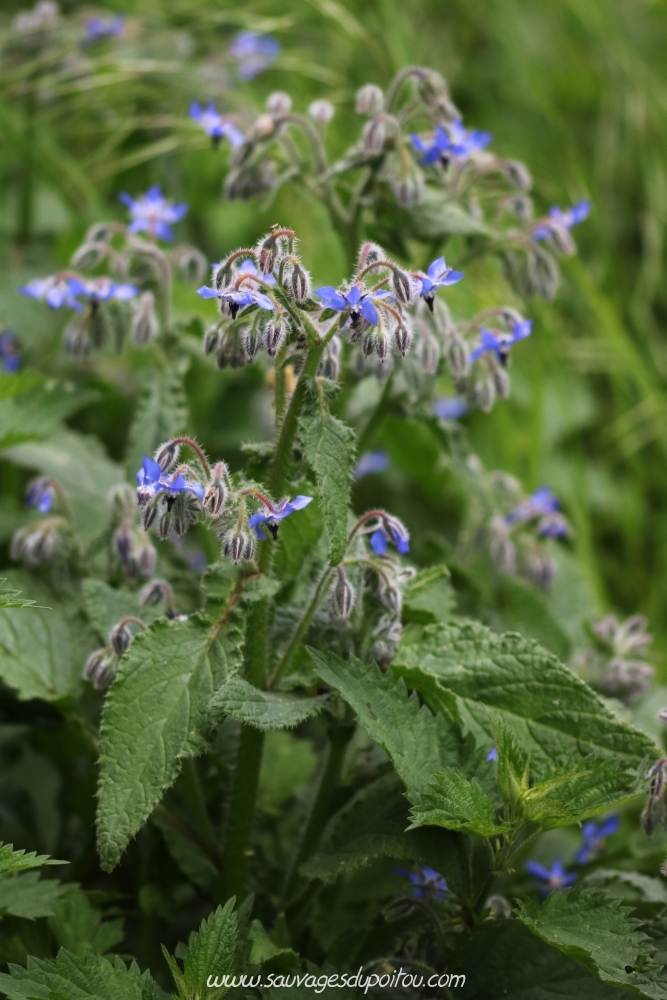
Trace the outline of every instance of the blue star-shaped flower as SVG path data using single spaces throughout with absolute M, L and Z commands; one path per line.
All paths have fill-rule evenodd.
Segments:
M 99 277 L 84 281 L 77 278 L 68 278 L 67 283 L 73 295 L 84 297 L 94 305 L 114 299 L 118 301 L 126 301 L 136 296 L 139 292 L 138 288 L 130 284 L 118 284 L 106 277 Z
M 192 482 L 185 479 L 182 474 L 170 476 L 162 471 L 160 464 L 146 455 L 143 460 L 142 467 L 136 474 L 138 499 L 142 506 L 162 492 L 173 498 L 177 493 L 192 492 L 202 501 L 204 497 L 204 489 L 202 485 L 196 482 Z
M 5 330 L 0 335 L 0 361 L 3 371 L 8 374 L 16 373 L 20 369 L 21 360 L 18 348 L 16 335 L 10 330 Z
M 429 308 L 433 313 L 433 304 L 435 295 L 439 288 L 455 284 L 465 277 L 463 273 L 447 267 L 444 257 L 440 257 L 429 265 L 426 275 L 418 275 L 421 285 L 419 295 L 424 298 Z
M 493 137 L 490 133 L 478 130 L 466 130 L 463 125 L 460 119 L 452 122 L 449 127 L 450 133 L 450 148 L 454 156 L 467 157 L 472 153 L 483 149 L 490 143 Z
M 274 505 L 273 509 L 253 514 L 248 521 L 249 528 L 254 528 L 259 539 L 268 540 L 260 525 L 265 525 L 275 540 L 276 539 L 280 521 L 296 511 L 304 508 L 312 502 L 313 497 L 299 495 L 292 501 L 285 499 Z
M 245 137 L 242 131 L 234 123 L 227 120 L 216 111 L 214 100 L 210 100 L 207 109 L 202 108 L 196 100 L 192 103 L 190 109 L 190 117 L 200 125 L 207 135 L 213 139 L 216 145 L 223 138 L 228 140 L 233 148 L 237 148 L 245 142 Z
M 326 308 L 341 312 L 349 309 L 353 321 L 361 317 L 373 326 L 378 324 L 378 314 L 373 301 L 389 297 L 386 293 L 381 292 L 375 293 L 364 291 L 356 284 L 351 287 L 347 293 L 343 294 L 332 286 L 324 286 L 315 290 L 315 294 L 322 299 Z
M 431 165 L 438 162 L 447 162 L 451 153 L 451 149 L 449 137 L 441 126 L 436 126 L 434 138 L 431 144 L 425 143 L 420 137 L 415 134 L 411 134 L 411 139 L 413 146 L 419 153 L 423 154 L 419 162 L 424 166 Z
M 552 891 L 561 890 L 570 886 L 576 881 L 577 877 L 576 873 L 567 873 L 560 859 L 556 859 L 550 869 L 534 861 L 527 861 L 525 864 L 526 869 L 539 880 L 541 884 L 538 884 L 538 890 L 542 896 L 546 896 Z
M 435 401 L 433 405 L 433 412 L 435 416 L 443 420 L 455 420 L 468 413 L 468 405 L 464 400 L 457 398 L 442 398 Z
M 89 44 L 106 37 L 112 37 L 120 35 L 124 29 L 125 19 L 122 15 L 118 15 L 108 19 L 98 17 L 92 17 L 87 20 L 85 34 L 83 40 L 83 44 Z
M 244 31 L 239 33 L 229 47 L 228 52 L 237 62 L 238 73 L 242 80 L 248 81 L 270 67 L 278 56 L 281 50 L 281 45 L 277 40 L 268 35 L 252 31 Z
M 19 289 L 22 293 L 37 300 L 45 301 L 50 308 L 57 309 L 66 306 L 77 311 L 83 311 L 83 306 L 74 297 L 67 280 L 54 277 L 43 279 L 35 279 Z
M 602 851 L 605 838 L 618 830 L 620 821 L 618 814 L 612 814 L 603 821 L 599 826 L 593 821 L 584 824 L 582 831 L 583 843 L 576 856 L 577 863 L 583 865 L 587 863 Z
M 275 305 L 269 297 L 258 290 L 245 287 L 235 291 L 227 291 L 223 289 L 219 291 L 207 286 L 203 286 L 197 290 L 197 294 L 206 299 L 216 298 L 226 301 L 229 305 L 229 309 L 233 320 L 240 309 L 246 306 L 256 305 L 260 308 L 269 311 L 275 311 Z
M 498 752 L 496 747 L 494 746 L 490 751 L 486 757 L 487 762 L 491 761 L 496 762 L 498 759 Z
M 170 201 L 163 197 L 159 185 L 154 185 L 147 192 L 136 199 L 125 193 L 121 193 L 120 200 L 128 207 L 132 220 L 128 227 L 128 232 L 135 233 L 145 231 L 153 237 L 168 241 L 174 240 L 171 224 L 181 221 L 188 210 L 188 205 L 183 203 L 175 205 Z
M 396 549 L 401 555 L 405 555 L 409 553 L 409 537 L 403 528 L 392 522 L 382 522 L 384 523 L 371 534 L 369 539 L 372 550 L 378 555 L 383 556 L 387 554 L 388 541 L 395 545 Z
M 569 230 L 574 226 L 579 224 L 589 216 L 591 208 L 591 203 L 589 199 L 584 199 L 564 211 L 558 206 L 552 206 L 549 212 L 549 218 L 556 224 L 564 228 Z M 538 226 L 534 231 L 532 236 L 533 240 L 539 240 L 548 238 L 550 234 L 550 230 L 548 226 Z
M 541 487 L 508 514 L 505 519 L 507 523 L 523 522 L 554 513 L 559 509 L 559 503 L 557 497 L 548 487 Z
M 262 275 L 252 259 L 248 257 L 239 264 L 236 273 L 246 273 L 254 276 L 262 280 L 266 284 L 272 286 L 276 284 L 276 279 L 273 274 L 267 275 Z
M 492 134 L 477 130 L 466 130 L 460 119 L 449 124 L 449 133 L 441 126 L 436 126 L 432 143 L 425 142 L 418 136 L 412 133 L 411 140 L 414 148 L 422 155 L 420 163 L 425 166 L 440 162 L 446 164 L 453 156 L 463 159 L 486 147 L 492 139 Z
M 490 352 L 494 353 L 501 364 L 505 364 L 509 355 L 511 347 L 517 342 L 530 336 L 532 328 L 532 320 L 525 320 L 520 322 L 516 322 L 510 334 L 482 329 L 480 330 L 481 344 L 472 351 L 470 357 L 471 362 L 475 362 L 486 353 Z
M 377 450 L 363 454 L 356 464 L 353 473 L 353 478 L 357 481 L 370 474 L 380 473 L 386 470 L 390 463 L 389 455 L 383 450 Z
M 418 872 L 411 872 L 402 868 L 394 869 L 397 874 L 408 877 L 413 886 L 412 897 L 416 899 L 429 899 L 444 900 L 448 891 L 448 886 L 445 878 L 432 868 L 424 867 Z

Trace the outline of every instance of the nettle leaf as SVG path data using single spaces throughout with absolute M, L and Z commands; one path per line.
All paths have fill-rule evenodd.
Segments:
M 40 872 L 27 872 L 8 875 L 0 881 L 0 916 L 12 916 L 33 919 L 52 915 L 56 903 L 60 896 L 70 888 L 55 880 L 41 880 Z
M 207 624 L 196 616 L 184 621 L 159 619 L 136 638 L 120 662 L 117 676 L 106 698 L 100 732 L 100 774 L 98 796 L 98 845 L 103 867 L 109 871 L 117 864 L 126 845 L 146 820 L 164 792 L 177 777 L 183 759 L 200 753 L 205 745 L 205 737 L 210 727 L 208 706 L 215 689 L 240 668 L 243 634 L 236 618 L 232 617 L 216 637 Z
M 110 490 L 126 478 L 120 466 L 108 459 L 100 442 L 68 430 L 61 429 L 51 436 L 47 442 L 28 443 L 9 449 L 5 456 L 15 463 L 56 479 L 62 486 L 70 503 L 78 533 L 86 547 L 103 533 L 111 521 L 112 509 L 108 499 Z
M 144 379 L 140 398 L 130 430 L 126 461 L 127 476 L 133 483 L 136 472 L 140 468 L 144 455 L 152 456 L 160 445 L 186 428 L 188 420 L 188 407 L 183 382 L 190 363 L 190 358 L 180 358 L 175 365 L 162 370 L 151 369 L 150 374 Z
M 236 676 L 226 681 L 215 693 L 209 705 L 211 717 L 217 719 L 225 715 L 229 715 L 244 723 L 261 730 L 273 730 L 291 728 L 318 713 L 328 700 L 326 695 L 311 698 L 279 692 L 259 690 L 240 677 Z
M 72 953 L 81 957 L 89 950 L 101 954 L 112 949 L 124 939 L 123 919 L 104 919 L 103 912 L 92 904 L 87 894 L 77 886 L 67 886 L 64 894 L 56 903 L 49 921 L 49 927 L 59 945 Z
M 511 828 L 510 824 L 496 823 L 495 816 L 496 809 L 493 801 L 477 781 L 467 779 L 461 771 L 453 768 L 448 768 L 437 773 L 436 778 L 427 792 L 421 795 L 411 811 L 411 829 L 426 825 L 442 826 L 448 829 L 488 837 L 503 833 Z
M 402 614 L 402 621 L 419 624 L 429 624 L 448 620 L 454 612 L 456 597 L 450 582 L 450 572 L 444 564 L 419 570 L 409 582 L 404 595 Z
M 98 398 L 98 392 L 70 388 L 54 383 L 42 384 L 41 376 L 21 373 L 16 375 L 4 375 L 0 392 L 0 449 L 5 449 L 26 441 L 50 437 L 62 421 Z
M 64 603 L 56 598 L 53 591 L 36 578 L 20 573 L 11 574 L 10 581 L 30 591 L 40 605 L 31 608 L 29 614 L 18 608 L 0 609 L 0 678 L 24 700 L 39 698 L 50 701 L 76 695 L 81 687 L 81 672 L 87 656 L 96 645 L 96 637 L 89 629 L 82 614 L 71 603 Z
M 427 791 L 435 773 L 447 767 L 460 765 L 461 743 L 458 733 L 447 726 L 443 718 L 435 715 L 425 706 L 420 706 L 417 695 L 409 695 L 402 680 L 383 674 L 375 664 L 366 664 L 353 657 L 347 663 L 331 653 L 325 653 L 310 649 L 310 653 L 320 677 L 327 683 L 336 688 L 357 713 L 359 723 L 369 736 L 385 749 L 406 786 L 410 798 Z
M 661 966 L 653 961 L 651 942 L 647 935 L 638 930 L 642 922 L 629 916 L 632 909 L 597 889 L 569 889 L 550 894 L 544 902 L 533 899 L 520 903 L 516 915 L 521 922 L 546 942 L 585 965 L 599 976 L 608 985 L 628 988 L 646 997 L 667 998 L 667 982 L 659 977 Z
M 204 920 L 185 953 L 182 973 L 175 961 L 163 946 L 163 952 L 172 972 L 180 997 L 184 1000 L 201 1000 L 205 997 L 221 997 L 228 991 L 228 987 L 207 987 L 207 980 L 210 975 L 219 979 L 233 972 L 237 941 L 237 915 L 234 911 L 235 898 L 231 898 L 224 907 L 219 907 L 209 918 Z
M 47 855 L 38 855 L 34 852 L 27 853 L 23 850 L 14 851 L 13 845 L 0 843 L 0 877 L 8 873 L 17 872 L 49 865 L 59 865 L 66 864 L 69 862 L 53 859 Z
M 7 608 L 22 608 L 34 606 L 36 602 L 33 600 L 25 599 L 20 596 L 22 592 L 5 587 L 7 580 L 6 578 L 0 578 L 0 609 Z
M 135 962 L 128 969 L 120 958 L 116 957 L 113 963 L 99 955 L 89 952 L 83 957 L 78 957 L 61 948 L 55 960 L 29 957 L 26 969 L 16 965 L 9 965 L 10 974 L 0 974 L 0 988 L 10 1000 L 78 1000 L 152 1000 L 154 993 L 154 985 L 147 970 L 142 976 Z
M 657 751 L 652 741 L 642 733 L 616 718 L 594 691 L 536 643 L 512 633 L 500 636 L 478 623 L 464 622 L 456 624 L 426 626 L 418 642 L 400 646 L 391 669 L 400 676 L 407 672 L 412 684 L 421 674 L 435 677 L 442 686 L 456 695 L 462 720 L 482 747 L 494 745 L 494 717 L 499 717 L 513 732 L 522 750 L 531 754 L 531 772 L 537 780 L 547 777 L 555 766 L 571 766 L 593 754 L 602 757 L 616 756 L 624 766 L 638 767 L 647 756 L 654 756 Z
M 613 758 L 601 759 L 590 756 L 573 769 L 562 769 L 552 774 L 548 779 L 533 786 L 523 794 L 519 807 L 523 818 L 529 822 L 537 822 L 544 830 L 570 824 L 606 812 L 642 790 L 642 782 L 636 771 Z
M 305 457 L 315 474 L 319 499 L 330 544 L 330 565 L 337 565 L 344 557 L 347 541 L 347 520 L 356 450 L 354 431 L 324 409 L 312 416 L 303 417 L 300 422 L 301 430 L 301 441 Z
M 592 887 L 601 887 L 616 882 L 629 886 L 641 895 L 643 900 L 650 903 L 667 904 L 667 886 L 663 880 L 636 872 L 617 869 L 597 868 L 585 877 L 586 885 Z

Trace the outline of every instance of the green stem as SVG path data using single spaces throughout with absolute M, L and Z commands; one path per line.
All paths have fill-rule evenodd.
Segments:
M 224 857 L 223 892 L 225 900 L 235 896 L 239 903 L 246 895 L 246 878 L 249 858 L 252 854 L 252 838 L 256 799 L 265 733 L 244 724 L 241 731 L 225 835 Z
M 189 757 L 184 763 L 183 772 L 185 780 L 184 785 L 185 795 L 192 810 L 193 820 L 200 834 L 207 845 L 209 852 L 215 855 L 219 854 L 215 835 L 208 811 L 195 761 Z M 220 861 L 218 857 L 218 866 Z
M 334 572 L 334 568 L 327 568 L 322 575 L 315 590 L 313 597 L 305 610 L 288 646 L 271 679 L 269 686 L 273 687 L 288 671 L 305 633 L 331 581 Z

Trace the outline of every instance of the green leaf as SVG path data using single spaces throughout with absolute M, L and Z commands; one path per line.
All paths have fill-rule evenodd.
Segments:
M 429 624 L 448 620 L 454 611 L 456 600 L 454 591 L 449 581 L 449 571 L 445 565 L 438 565 L 417 571 L 405 590 L 402 612 L 402 621 L 420 624 Z
M 27 853 L 24 850 L 14 851 L 12 844 L 6 844 L 0 843 L 0 877 L 8 873 L 17 872 L 40 867 L 47 865 L 58 865 L 67 864 L 68 862 L 50 858 L 48 855 L 37 855 L 35 852 Z
M 528 638 L 534 639 L 542 646 L 562 660 L 567 661 L 572 654 L 572 643 L 566 631 L 552 613 L 547 602 L 547 598 L 532 585 L 520 579 L 508 576 L 501 579 L 496 590 L 496 602 L 502 614 L 503 627 L 496 631 L 516 631 Z
M 214 976 L 220 978 L 233 972 L 234 961 L 237 941 L 237 916 L 234 910 L 235 899 L 233 898 L 213 912 L 209 918 L 204 920 L 185 953 L 182 974 L 175 962 L 163 948 L 182 1000 L 201 1000 L 205 997 L 221 997 L 228 991 L 228 987 L 212 988 L 207 986 L 208 976 Z
M 83 616 L 71 603 L 63 603 L 55 597 L 53 591 L 36 578 L 25 574 L 11 574 L 10 582 L 26 587 L 40 604 L 32 608 L 28 616 L 22 609 L 10 608 L 0 610 L 0 678 L 24 700 L 39 698 L 50 701 L 76 695 L 81 687 L 81 674 L 87 655 L 95 648 L 96 637 L 88 628 Z
M 369 736 L 384 748 L 406 786 L 410 798 L 427 791 L 435 773 L 451 766 L 458 766 L 460 759 L 460 741 L 457 733 L 447 727 L 442 716 L 434 716 L 426 706 L 420 706 L 416 695 L 409 696 L 402 680 L 383 674 L 375 664 L 365 664 L 353 657 L 347 663 L 331 653 L 325 653 L 310 649 L 310 654 L 323 681 L 336 688 L 357 713 L 359 723 Z
M 596 868 L 585 879 L 587 887 L 601 887 L 610 883 L 618 882 L 629 886 L 640 894 L 643 900 L 650 903 L 667 904 L 667 886 L 663 880 L 636 872 L 617 869 Z
M 12 916 L 33 919 L 52 915 L 58 898 L 70 888 L 55 880 L 41 880 L 39 872 L 27 872 L 8 876 L 0 880 L 0 916 Z
M 153 368 L 144 380 L 141 395 L 131 427 L 125 464 L 128 476 L 132 482 L 145 454 L 152 457 L 158 447 L 170 438 L 185 430 L 188 420 L 188 406 L 183 384 L 185 375 L 189 366 L 190 358 L 181 358 L 174 366 L 161 370 Z
M 436 778 L 427 792 L 421 795 L 411 811 L 411 829 L 427 825 L 441 826 L 447 829 L 489 837 L 511 829 L 511 824 L 497 824 L 495 818 L 495 804 L 477 781 L 467 779 L 461 771 L 453 768 L 448 768 L 437 773 Z
M 224 715 L 230 715 L 242 722 L 261 730 L 274 730 L 295 727 L 301 722 L 319 712 L 328 699 L 326 695 L 310 698 L 278 692 L 260 690 L 237 676 L 229 679 L 216 691 L 209 705 L 210 717 L 216 720 Z
M 593 691 L 555 658 L 533 642 L 512 633 L 499 636 L 477 623 L 466 622 L 458 624 L 426 626 L 418 643 L 400 646 L 391 669 L 400 676 L 409 667 L 411 679 L 419 671 L 435 676 L 442 686 L 456 695 L 462 720 L 482 747 L 494 744 L 493 718 L 497 716 L 512 730 L 522 750 L 531 755 L 531 769 L 535 778 L 547 777 L 555 766 L 570 766 L 592 754 L 604 757 L 616 756 L 626 765 L 638 767 L 647 756 L 654 756 L 657 751 L 651 740 L 627 724 L 618 720 Z
M 408 224 L 416 236 L 426 239 L 439 238 L 448 234 L 458 234 L 467 235 L 488 233 L 487 227 L 478 219 L 466 212 L 458 203 L 448 201 L 441 193 L 427 188 L 421 201 L 404 214 L 408 217 Z
M 103 866 L 108 871 L 115 866 L 127 844 L 146 820 L 166 789 L 172 784 L 179 772 L 182 760 L 202 751 L 209 726 L 208 707 L 213 693 L 228 676 L 238 670 L 241 662 L 242 631 L 233 617 L 215 639 L 197 616 L 186 621 L 158 620 L 136 638 L 120 662 L 118 673 L 105 702 L 100 734 L 100 774 L 98 796 L 98 846 Z
M 274 943 L 259 920 L 253 920 L 250 926 L 248 937 L 251 944 L 249 962 L 250 966 L 262 966 L 269 962 L 271 968 L 284 970 L 297 963 L 299 957 L 295 951 L 288 947 L 282 947 Z
M 591 755 L 572 769 L 559 769 L 543 782 L 537 784 L 523 793 L 519 807 L 525 821 L 538 823 L 544 830 L 570 824 L 605 812 L 643 790 L 643 783 L 636 771 L 625 766 L 615 758 L 599 759 Z
M 155 988 L 147 971 L 142 976 L 135 962 L 129 969 L 117 956 L 113 963 L 99 955 L 89 952 L 82 959 L 61 948 L 55 960 L 47 959 L 29 958 L 27 969 L 10 964 L 10 974 L 0 974 L 0 988 L 10 1000 L 87 1000 L 151 1000 Z
M 69 500 L 78 532 L 84 544 L 88 545 L 102 534 L 110 523 L 112 510 L 109 500 L 110 489 L 125 479 L 123 470 L 107 457 L 99 441 L 68 430 L 58 430 L 48 441 L 23 444 L 8 450 L 5 456 L 13 462 L 54 478 L 61 484 Z
M 138 592 L 123 588 L 114 589 L 100 579 L 88 578 L 82 581 L 82 592 L 86 613 L 101 642 L 106 643 L 112 626 L 126 616 L 136 616 L 148 624 L 164 614 L 164 606 L 150 607 L 140 605 Z
M 36 602 L 33 600 L 21 598 L 20 591 L 11 589 L 4 586 L 7 582 L 7 578 L 0 578 L 0 609 L 5 608 L 21 608 L 34 606 Z
M 315 415 L 301 419 L 301 441 L 306 459 L 315 473 L 319 499 L 330 544 L 329 558 L 331 566 L 338 564 L 344 556 L 347 543 L 347 520 L 355 458 L 355 436 L 353 430 L 334 417 L 327 411 L 323 410 Z
M 571 889 L 551 893 L 543 903 L 533 899 L 518 904 L 517 918 L 543 940 L 585 965 L 609 985 L 626 987 L 646 997 L 667 998 L 667 983 L 659 977 L 661 967 L 653 961 L 651 943 L 647 935 L 639 931 L 640 921 L 629 916 L 632 909 L 611 898 L 602 891 L 590 889 Z
M 82 958 L 88 950 L 102 954 L 112 949 L 124 939 L 123 919 L 105 920 L 101 910 L 93 906 L 88 895 L 77 886 L 70 887 L 56 903 L 49 921 L 49 926 L 59 946 Z
M 36 384 L 30 375 L 3 375 L 3 390 L 0 396 L 0 451 L 23 442 L 50 437 L 62 421 L 98 398 L 97 392 L 67 388 L 54 383 Z

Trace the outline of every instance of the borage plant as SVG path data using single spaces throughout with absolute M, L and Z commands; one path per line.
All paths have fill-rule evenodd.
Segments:
M 422 268 L 372 239 L 361 240 L 342 284 L 314 288 L 291 227 L 274 226 L 254 247 L 239 248 L 215 265 L 199 296 L 211 302 L 208 328 L 172 320 L 171 286 L 176 266 L 201 281 L 202 257 L 193 247 L 163 248 L 184 212 L 153 189 L 141 198 L 123 197 L 133 221 L 95 225 L 68 269 L 26 285 L 26 294 L 74 312 L 64 343 L 96 381 L 107 379 L 111 361 L 148 372 L 127 444 L 128 479 L 89 439 L 57 424 L 90 401 L 90 393 L 8 373 L 3 446 L 10 462 L 39 471 L 26 496 L 38 515 L 17 529 L 10 552 L 28 568 L 12 576 L 40 605 L 23 608 L 15 591 L 3 591 L 0 668 L 5 682 L 30 712 L 41 698 L 59 741 L 53 764 L 74 789 L 66 834 L 51 841 L 93 893 L 28 872 L 48 859 L 0 849 L 0 911 L 12 922 L 2 958 L 18 960 L 0 980 L 7 996 L 158 995 L 151 973 L 102 956 L 123 944 L 164 983 L 157 943 L 167 938 L 165 957 L 182 1000 L 206 995 L 273 996 L 279 986 L 335 989 L 347 982 L 348 996 L 389 987 L 402 995 L 539 996 L 605 997 L 618 987 L 649 997 L 667 996 L 654 951 L 664 937 L 665 890 L 657 878 L 628 871 L 638 794 L 647 793 L 642 823 L 649 834 L 666 820 L 665 761 L 653 741 L 553 654 L 572 646 L 546 599 L 572 529 L 548 488 L 526 497 L 515 479 L 485 470 L 467 447 L 458 417 L 509 395 L 509 353 L 531 334 L 531 322 L 513 306 L 491 306 L 473 318 L 454 315 L 446 290 L 464 278 L 435 248 Z M 440 200 L 456 197 L 525 215 L 522 227 L 505 236 L 504 255 L 523 250 L 527 276 L 552 275 L 553 256 L 541 244 L 572 253 L 570 231 L 585 207 L 530 222 L 525 193 L 509 202 L 494 177 L 526 189 L 526 171 L 486 152 L 489 136 L 464 129 L 438 76 L 410 69 L 385 94 L 364 87 L 357 105 L 369 117 L 361 142 L 333 169 L 322 163 L 317 185 L 348 233 L 382 224 L 387 185 L 402 205 L 418 202 L 429 170 Z M 384 420 L 428 434 L 467 510 L 449 567 L 423 543 L 413 565 L 410 532 L 388 503 L 357 511 L 351 503 L 353 480 L 387 468 L 388 456 L 372 450 Z M 209 456 L 189 431 L 183 378 L 192 359 L 197 331 L 212 368 L 265 367 L 276 421 L 272 439 L 247 445 L 239 468 L 226 455 Z M 263 136 L 232 133 L 238 156 L 227 190 L 275 168 L 274 157 L 299 154 L 286 140 L 287 125 L 303 128 L 320 156 L 320 133 L 273 96 Z M 642 624 L 606 620 L 592 630 L 612 660 L 590 655 L 578 663 L 607 694 L 633 674 L 628 655 L 649 643 Z M 497 627 L 503 621 L 489 581 L 539 612 L 544 644 Z M 105 876 L 96 871 L 88 832 L 94 760 L 97 764 L 97 849 Z M 404 125 L 427 109 L 434 129 L 404 138 Z M 363 173 L 346 206 L 331 179 Z M 636 915 L 606 885 L 631 886 Z M 10 735 L 29 762 L 22 732 Z M 418 88 L 399 103 L 410 78 Z

